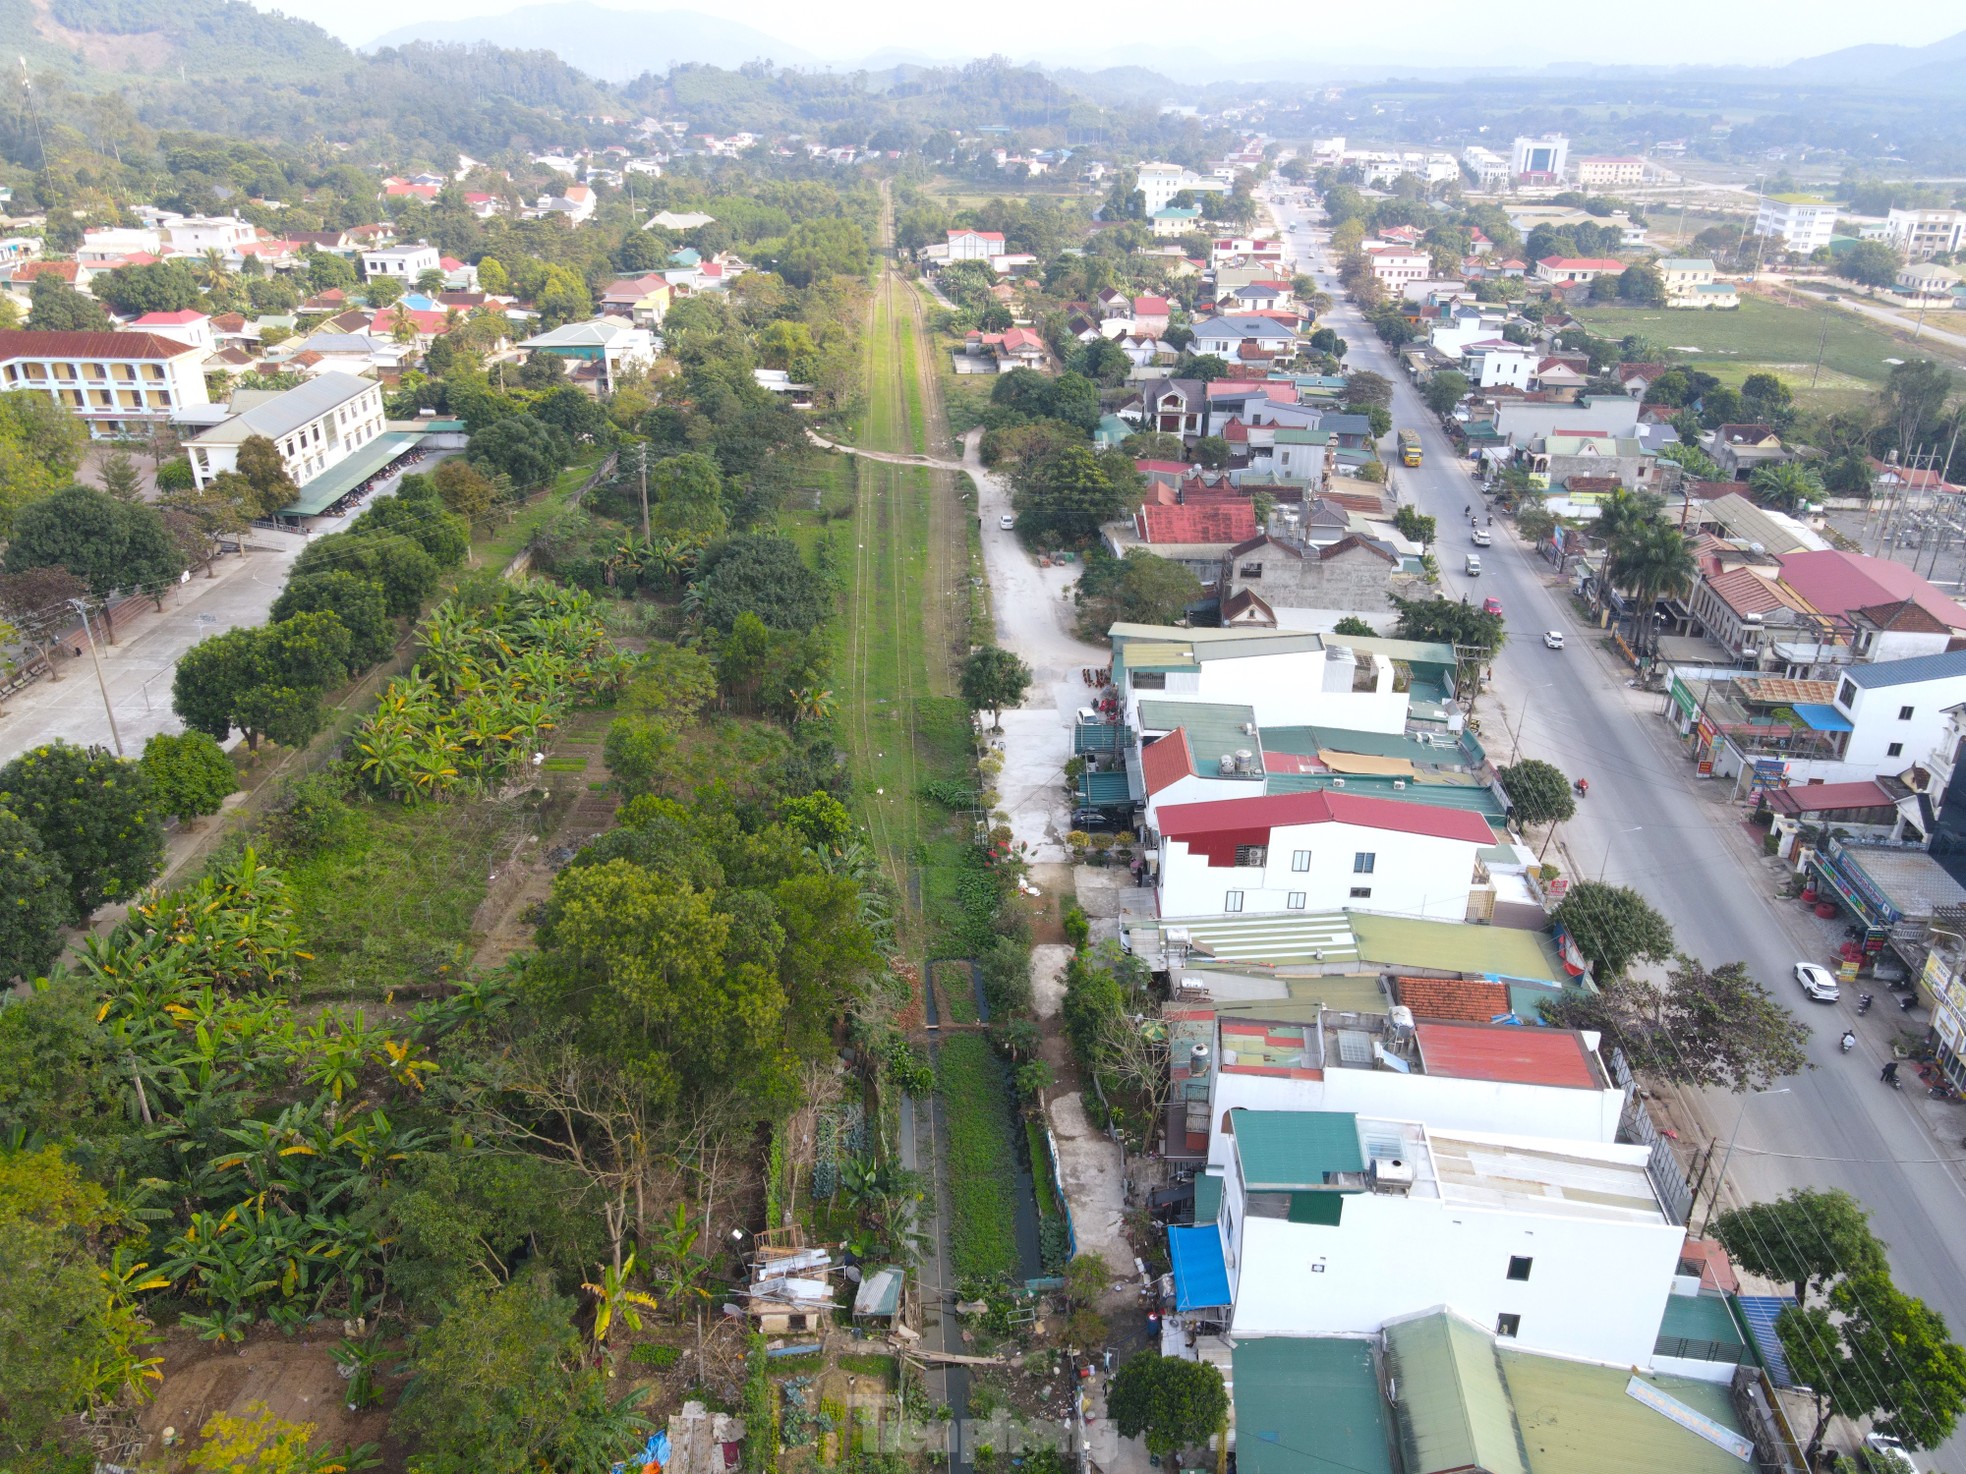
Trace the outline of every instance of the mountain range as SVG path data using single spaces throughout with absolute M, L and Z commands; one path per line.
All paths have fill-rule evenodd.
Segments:
M 415 42 L 456 43 L 485 42 L 513 50 L 551 50 L 568 64 L 604 81 L 623 83 L 645 72 L 665 73 L 674 65 L 692 63 L 734 69 L 747 63 L 768 60 L 780 66 L 811 66 L 819 62 L 811 53 L 732 19 L 686 10 L 653 12 L 605 7 L 588 0 L 556 0 L 493 15 L 418 22 L 389 31 L 364 47 L 365 51 Z

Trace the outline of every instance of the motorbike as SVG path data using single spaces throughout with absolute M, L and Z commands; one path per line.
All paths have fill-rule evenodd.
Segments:
M 1584 779 L 1577 779 L 1573 785 L 1573 788 L 1576 794 L 1580 799 L 1586 797 L 1588 793 L 1588 781 Z
M 1888 1084 L 1895 1090 L 1902 1090 L 1902 1084 L 1899 1078 L 1896 1063 L 1894 1062 L 1886 1065 L 1880 1075 L 1880 1080 Z
M 1853 1049 L 1856 1039 L 1853 1031 L 1847 1031 L 1841 1036 L 1840 1045 L 1842 1052 L 1847 1053 Z
M 1901 1011 L 1909 1011 L 1915 1004 L 1917 1000 L 1916 992 L 1907 992 L 1898 1000 Z
M 1858 1000 L 1855 1011 L 1857 1015 L 1861 1016 L 1868 1012 L 1873 1001 L 1874 995 L 1867 993 L 1862 993 Z

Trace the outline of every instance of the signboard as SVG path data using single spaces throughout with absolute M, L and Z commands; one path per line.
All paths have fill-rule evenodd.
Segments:
M 1853 984 L 1858 980 L 1859 972 L 1859 963 L 1847 960 L 1839 964 L 1837 976 L 1840 982 L 1847 984 Z
M 1718 729 L 1708 717 L 1702 714 L 1696 724 L 1696 734 L 1699 754 L 1697 768 L 1699 775 L 1703 777 L 1712 776 L 1721 739 Z
M 1699 704 L 1681 678 L 1676 673 L 1672 679 L 1670 689 L 1671 699 L 1683 715 L 1690 718 L 1696 713 Z
M 1750 793 L 1778 789 L 1786 786 L 1787 764 L 1783 758 L 1759 757 L 1754 759 L 1750 777 Z

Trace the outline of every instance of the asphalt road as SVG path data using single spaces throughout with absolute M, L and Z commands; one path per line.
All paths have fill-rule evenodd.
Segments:
M 1888 1244 L 1896 1283 L 1944 1314 L 1956 1337 L 1966 1337 L 1966 1193 L 1960 1175 L 1966 1108 L 1930 1102 L 1915 1085 L 1895 1093 L 1877 1079 L 1891 1033 L 1906 1022 L 1885 989 L 1868 1017 L 1856 1018 L 1854 989 L 1834 1005 L 1804 1003 L 1790 970 L 1797 959 L 1827 961 L 1825 930 L 1798 903 L 1774 901 L 1772 878 L 1737 828 L 1743 813 L 1719 802 L 1712 780 L 1700 781 L 1659 714 L 1663 698 L 1632 691 L 1595 636 L 1574 617 L 1568 597 L 1545 581 L 1553 571 L 1497 522 L 1479 579 L 1461 577 L 1462 554 L 1471 548 L 1462 506 L 1480 500 L 1469 472 L 1373 331 L 1341 300 L 1328 319 L 1350 346 L 1348 363 L 1393 380 L 1395 427 L 1419 429 L 1425 448 L 1422 468 L 1395 472 L 1402 496 L 1439 520 L 1444 578 L 1450 595 L 1502 600 L 1510 638 L 1492 665 L 1504 723 L 1489 706 L 1482 737 L 1499 761 L 1508 761 L 1508 736 L 1521 721 L 1521 750 L 1590 780 L 1590 796 L 1562 836 L 1576 873 L 1638 888 L 1674 924 L 1680 948 L 1712 965 L 1744 958 L 1760 981 L 1812 1025 L 1811 1069 L 1782 1083 L 1788 1094 L 1742 1099 L 1722 1092 L 1703 1101 L 1710 1131 L 1723 1139 L 1742 1121 L 1729 1175 L 1728 1197 L 1758 1201 L 1798 1186 L 1844 1187 L 1870 1208 L 1874 1230 Z M 1324 290 L 1339 296 L 1297 208 L 1284 213 L 1297 263 L 1312 263 Z M 1934 1452 L 1938 1468 L 1966 1469 L 1966 1437 Z M 1566 650 L 1548 651 L 1539 635 L 1552 628 L 1567 634 Z M 1837 1046 L 1843 1029 L 1853 1026 L 1861 1041 L 1848 1057 Z

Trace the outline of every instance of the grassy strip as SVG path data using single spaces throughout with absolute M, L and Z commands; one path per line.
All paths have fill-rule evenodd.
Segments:
M 1026 1139 L 1034 1182 L 1036 1204 L 1041 1217 L 1054 1218 L 1062 1216 L 1063 1210 L 1057 1196 L 1050 1164 L 1049 1150 L 1044 1127 L 1037 1119 L 1027 1118 L 1025 1122 Z
M 473 545 L 475 566 L 501 569 L 529 543 L 535 532 L 562 509 L 569 498 L 592 473 L 605 457 L 605 449 L 593 448 L 585 452 L 570 466 L 560 473 L 551 489 L 520 511 L 493 536 Z
M 1013 1207 L 1016 1185 L 1013 1127 L 1002 1070 L 987 1041 L 977 1034 L 948 1037 L 940 1046 L 937 1070 L 947 1119 L 947 1160 L 951 1253 L 954 1272 L 961 1278 L 1017 1277 L 1020 1266 Z

